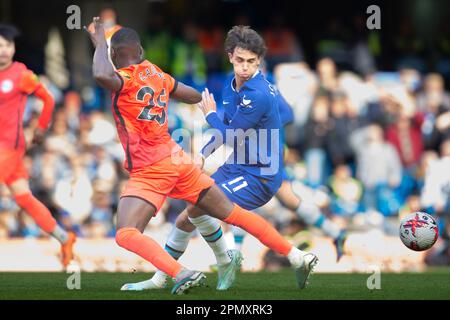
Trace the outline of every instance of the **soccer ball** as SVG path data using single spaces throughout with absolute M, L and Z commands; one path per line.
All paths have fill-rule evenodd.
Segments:
M 400 224 L 400 238 L 405 246 L 415 251 L 421 251 L 426 250 L 432 247 L 436 241 L 438 237 L 438 229 L 437 224 L 434 218 L 430 215 L 426 213 L 422 212 L 415 212 L 410 214 L 403 218 Z

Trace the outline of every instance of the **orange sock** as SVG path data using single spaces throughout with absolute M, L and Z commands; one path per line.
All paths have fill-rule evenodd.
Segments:
M 116 241 L 118 245 L 137 254 L 154 265 L 158 269 L 164 272 L 174 278 L 181 270 L 182 266 L 154 240 L 144 235 L 136 228 L 120 228 L 116 234 Z
M 53 217 L 48 209 L 37 199 L 30 193 L 27 193 L 15 196 L 16 203 L 30 215 L 41 229 L 48 233 L 52 233 L 54 230 L 57 224 L 56 220 Z
M 256 214 L 246 210 L 235 204 L 233 209 L 228 217 L 224 220 L 225 222 L 242 228 L 254 236 L 265 245 L 276 252 L 286 256 L 288 255 L 293 246 L 274 228 L 263 218 Z

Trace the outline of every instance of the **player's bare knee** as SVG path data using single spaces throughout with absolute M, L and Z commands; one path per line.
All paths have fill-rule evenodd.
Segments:
M 205 214 L 205 212 L 199 208 L 194 206 L 190 206 L 192 207 L 187 208 L 186 213 L 187 211 L 187 216 L 191 218 L 195 218 L 197 217 Z M 186 220 L 189 221 L 189 219 Z
M 154 215 L 156 211 L 156 207 L 150 203 L 146 201 L 139 198 L 133 197 L 122 197 L 119 203 L 117 217 L 117 229 L 124 228 L 135 228 L 142 232 L 148 224 L 150 220 Z
M 209 188 L 203 197 L 196 205 L 199 208 L 205 211 L 212 216 L 221 220 L 224 220 L 230 214 L 233 209 L 234 205 L 220 189 L 215 185 Z
M 126 219 L 120 219 L 120 214 L 119 217 L 117 225 L 117 229 L 130 228 L 136 229 L 142 233 L 145 229 L 145 228 L 148 223 L 149 222 L 134 221 L 136 220 L 124 218 Z
M 177 218 L 175 224 L 177 228 L 186 232 L 192 232 L 195 228 L 195 226 L 189 221 L 188 216 L 189 218 L 188 212 L 191 208 L 195 208 L 193 207 L 189 208 L 188 208 L 181 213 Z

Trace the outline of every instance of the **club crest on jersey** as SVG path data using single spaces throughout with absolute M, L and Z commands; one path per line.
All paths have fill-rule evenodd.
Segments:
M 250 105 L 252 101 L 250 99 L 246 99 L 245 96 L 245 94 L 243 98 L 242 99 L 242 103 L 241 101 L 240 106 L 247 108 L 252 108 L 252 106 Z
M 6 93 L 11 92 L 14 86 L 12 81 L 9 79 L 7 79 L 3 81 L 0 86 L 0 90 L 4 93 Z

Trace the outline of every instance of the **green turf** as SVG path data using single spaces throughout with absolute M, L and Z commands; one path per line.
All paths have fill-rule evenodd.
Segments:
M 283 270 L 279 272 L 242 273 L 238 275 L 237 282 L 234 288 L 224 292 L 215 290 L 217 274 L 207 274 L 208 287 L 196 288 L 190 291 L 188 295 L 178 296 L 170 295 L 170 289 L 135 292 L 120 292 L 120 288 L 124 283 L 145 280 L 150 275 L 139 273 L 134 274 L 126 273 L 81 273 L 81 290 L 67 290 L 66 281 L 69 275 L 65 273 L 0 273 L 0 300 L 11 299 L 116 299 L 124 300 L 129 299 L 188 299 L 205 300 L 212 299 L 216 300 L 241 299 L 297 299 L 301 300 L 310 299 L 450 299 L 450 268 L 434 269 L 424 273 L 381 274 L 381 290 L 368 290 L 366 284 L 369 274 L 314 274 L 307 289 L 299 291 L 296 287 L 292 270 Z

